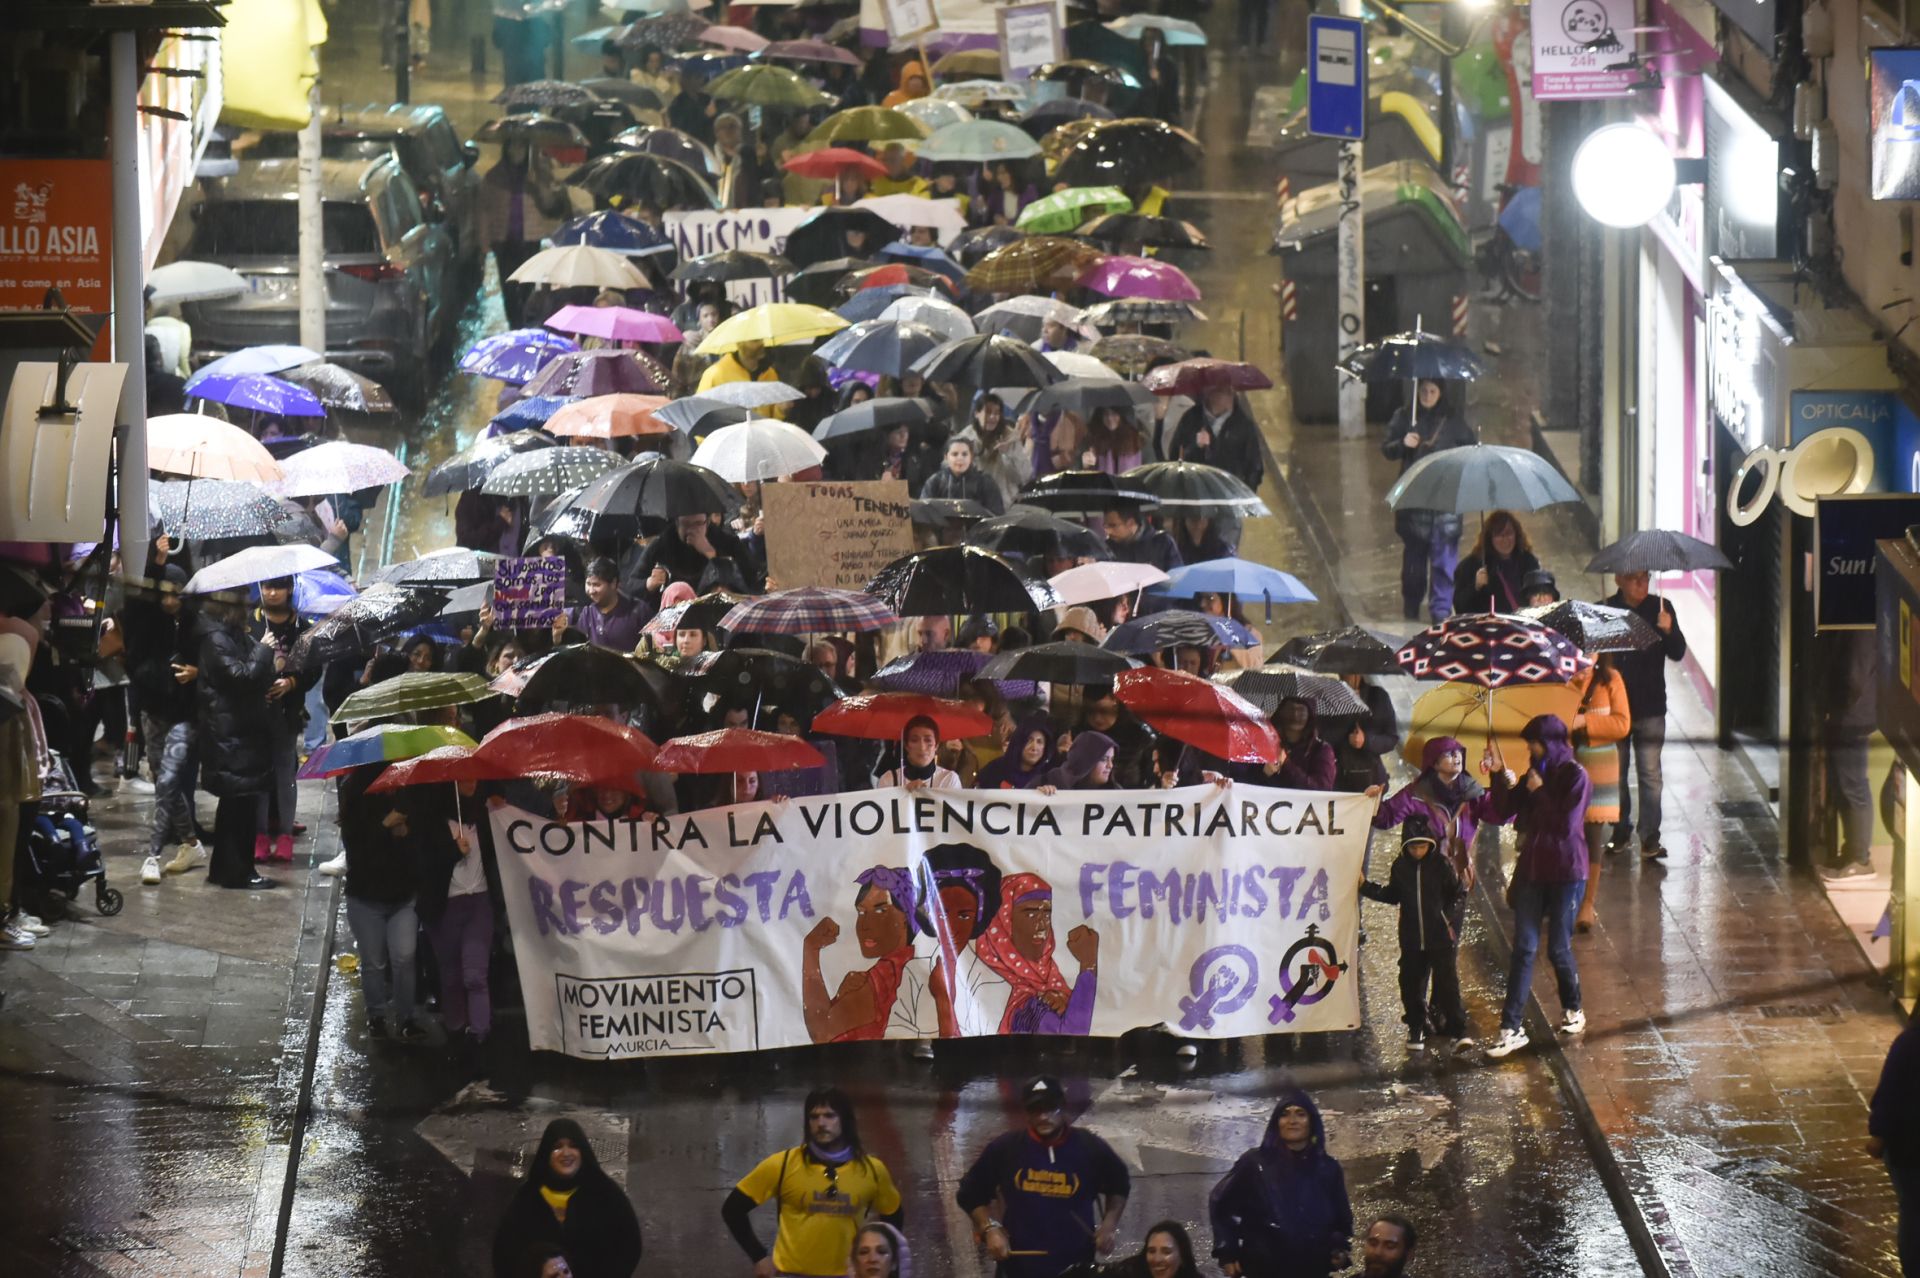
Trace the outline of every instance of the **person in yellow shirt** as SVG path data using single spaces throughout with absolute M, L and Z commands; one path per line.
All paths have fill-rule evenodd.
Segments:
M 771 1154 L 740 1180 L 723 1205 L 720 1214 L 734 1238 L 753 1263 L 755 1278 L 795 1275 L 810 1278 L 841 1278 L 846 1274 L 853 1243 L 861 1226 L 875 1217 L 900 1228 L 902 1201 L 885 1165 L 861 1148 L 852 1101 L 836 1087 L 812 1091 L 805 1100 L 804 1139 L 800 1145 Z M 754 1232 L 750 1212 L 771 1198 L 778 1199 L 777 1231 L 771 1255 Z
M 887 171 L 885 176 L 873 179 L 869 194 L 876 196 L 899 194 L 926 196 L 929 191 L 929 182 L 914 171 L 915 156 L 902 142 L 892 141 L 883 148 L 880 158 Z
M 753 381 L 771 382 L 780 380 L 780 374 L 766 354 L 764 342 L 746 340 L 734 351 L 723 355 L 701 374 L 696 393 L 705 393 L 712 387 L 727 383 Z M 754 411 L 759 415 L 784 418 L 784 405 L 776 405 Z

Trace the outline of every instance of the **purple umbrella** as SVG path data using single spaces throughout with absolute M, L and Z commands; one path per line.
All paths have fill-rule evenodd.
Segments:
M 868 683 L 872 689 L 893 692 L 908 692 L 950 698 L 956 696 L 962 684 L 975 678 L 992 655 L 965 648 L 919 652 L 898 658 L 880 669 Z M 1038 684 L 1027 680 L 993 680 L 1007 700 L 1019 700 L 1038 696 Z
M 522 388 L 525 395 L 590 397 L 617 393 L 664 394 L 669 380 L 666 371 L 656 362 L 634 351 L 597 349 L 563 354 L 552 359 Z
M 543 329 L 519 329 L 491 336 L 476 343 L 463 354 L 458 365 L 459 371 L 493 378 L 517 385 L 529 381 L 549 361 L 558 355 L 579 351 L 578 342 Z
M 1080 285 L 1110 297 L 1127 298 L 1146 298 L 1165 301 L 1200 301 L 1201 293 L 1183 271 L 1163 261 L 1129 256 L 1113 256 L 1103 260 L 1087 271 L 1079 280 Z
M 215 375 L 203 377 L 187 388 L 187 393 L 193 398 L 222 404 L 226 406 L 285 416 L 323 417 L 325 410 L 318 397 L 307 389 L 265 374 Z

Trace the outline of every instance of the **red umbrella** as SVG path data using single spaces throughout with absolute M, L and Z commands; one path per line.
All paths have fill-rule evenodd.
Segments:
M 555 778 L 588 785 L 634 788 L 636 771 L 655 769 L 657 748 L 646 736 L 635 729 L 602 717 L 553 712 L 508 720 L 484 737 L 472 760 L 477 773 L 486 778 Z
M 483 779 L 484 769 L 472 763 L 476 750 L 472 747 L 452 745 L 437 748 L 421 756 L 392 764 L 368 787 L 368 792 L 386 792 L 413 785 Z
M 827 762 L 816 748 L 795 737 L 741 728 L 730 728 L 667 740 L 655 756 L 658 770 L 676 773 L 731 773 L 817 767 Z
M 800 176 L 823 180 L 833 180 L 846 170 L 855 170 L 870 178 L 881 178 L 887 175 L 886 167 L 873 157 L 846 147 L 829 147 L 793 156 L 785 161 L 783 167 Z
M 941 741 L 983 736 L 992 728 L 990 716 L 962 702 L 918 694 L 882 693 L 847 698 L 819 713 L 812 723 L 816 733 L 879 740 L 899 740 L 912 718 L 925 717 L 934 720 Z
M 1268 376 L 1249 363 L 1202 357 L 1189 359 L 1159 367 L 1148 373 L 1141 383 L 1149 391 L 1158 395 L 1183 395 L 1196 398 L 1209 388 L 1227 385 L 1236 390 L 1253 390 L 1270 388 L 1273 384 Z
M 1118 673 L 1113 680 L 1116 698 L 1157 731 L 1223 759 L 1235 762 L 1271 763 L 1278 760 L 1280 742 L 1275 728 L 1252 703 L 1231 690 L 1192 675 L 1155 667 L 1143 667 Z

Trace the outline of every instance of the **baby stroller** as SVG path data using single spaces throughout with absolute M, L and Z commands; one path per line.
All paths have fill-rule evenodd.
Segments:
M 23 899 L 31 900 L 41 912 L 57 898 L 73 901 L 87 882 L 94 883 L 95 907 L 102 916 L 118 915 L 125 903 L 121 892 L 108 886 L 97 834 L 88 819 L 88 799 L 79 789 L 70 765 L 60 753 L 52 752 L 50 766 L 42 779 L 42 794 L 35 817 L 23 832 L 25 841 L 21 887 Z

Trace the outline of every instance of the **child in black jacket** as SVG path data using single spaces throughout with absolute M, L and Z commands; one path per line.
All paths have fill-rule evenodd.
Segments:
M 1415 815 L 1404 821 L 1401 855 L 1393 862 L 1385 886 L 1362 881 L 1360 892 L 1370 899 L 1399 906 L 1400 988 L 1411 1053 L 1424 1050 L 1429 1023 L 1428 986 L 1431 981 L 1431 1025 L 1438 1037 L 1454 1039 L 1454 1052 L 1464 1054 L 1473 1050 L 1461 997 L 1457 965 L 1457 950 L 1464 918 L 1465 894 L 1458 875 L 1446 856 L 1437 854 L 1437 840 L 1426 817 Z

